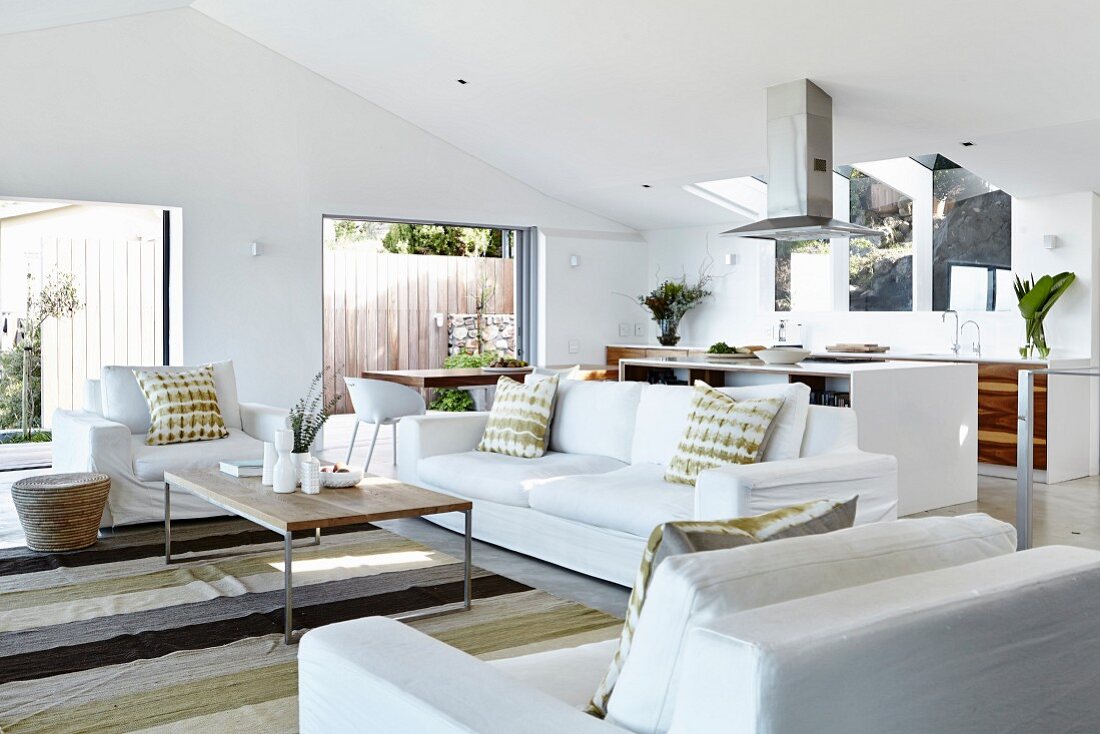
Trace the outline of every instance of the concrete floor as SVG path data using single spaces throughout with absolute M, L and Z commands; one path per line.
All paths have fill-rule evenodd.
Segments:
M 1033 522 L 1035 545 L 1064 544 L 1100 549 L 1100 476 L 1050 486 L 1036 483 Z M 622 616 L 629 593 L 627 589 L 563 569 L 520 554 L 475 541 L 473 548 L 474 562 L 483 568 L 596 609 Z M 1015 519 L 1015 483 L 1011 480 L 979 476 L 978 501 L 937 510 L 919 515 L 954 515 L 981 511 L 1011 524 Z M 380 523 L 383 527 L 456 557 L 462 554 L 462 537 L 427 521 L 416 519 Z M 22 472 L 0 472 L 0 548 L 22 545 L 24 541 L 10 498 L 10 484 L 18 478 L 44 470 Z M 334 416 L 326 427 L 323 449 L 318 453 L 321 460 L 345 461 L 354 423 L 350 416 Z M 390 429 L 382 428 L 370 470 L 379 475 L 394 476 L 393 447 Z M 363 426 L 352 455 L 352 465 L 361 466 L 366 458 L 372 427 Z

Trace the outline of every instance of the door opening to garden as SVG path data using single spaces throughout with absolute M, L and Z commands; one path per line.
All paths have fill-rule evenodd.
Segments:
M 0 201 L 0 470 L 47 466 L 51 463 L 51 419 L 55 409 L 85 409 L 85 382 L 99 377 L 102 366 L 114 364 L 150 365 L 166 363 L 165 241 L 169 219 L 166 211 L 157 207 L 34 201 Z
M 337 398 L 335 413 L 353 413 L 342 377 L 359 376 L 365 371 L 430 369 L 485 366 L 500 358 L 517 356 L 515 255 L 519 232 L 511 229 L 325 217 L 324 222 L 323 268 L 323 339 L 326 393 Z M 461 390 L 438 390 L 428 397 L 434 410 L 473 410 L 476 394 Z

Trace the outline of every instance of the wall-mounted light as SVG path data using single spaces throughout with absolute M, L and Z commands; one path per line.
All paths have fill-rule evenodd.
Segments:
M 1057 248 L 1059 244 L 1058 237 L 1055 235 L 1043 235 L 1043 248 L 1050 250 Z
M 734 253 L 726 253 L 725 258 L 725 264 L 728 266 L 733 266 L 737 265 L 738 261 L 738 255 Z
M 571 267 L 578 267 L 580 263 L 579 256 L 575 254 L 571 254 L 569 259 L 569 263 Z
M 254 241 L 250 243 L 250 254 L 253 256 L 258 256 L 262 254 L 262 248 L 260 243 Z
M 444 313 L 435 313 L 433 317 L 434 318 L 435 326 L 438 328 L 442 328 L 444 324 Z

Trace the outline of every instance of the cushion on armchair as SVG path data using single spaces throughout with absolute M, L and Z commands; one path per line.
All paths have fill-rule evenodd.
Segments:
M 112 365 L 102 367 L 100 386 L 101 390 L 100 411 L 105 419 L 126 425 L 133 434 L 147 434 L 151 423 L 150 410 L 134 374 L 135 370 L 166 372 L 178 372 L 196 369 L 188 366 L 132 366 Z M 225 426 L 230 429 L 240 429 L 242 426 L 233 361 L 212 362 L 215 388 L 220 412 Z
M 222 439 L 228 436 L 228 431 L 221 416 L 214 384 L 212 365 L 207 365 L 193 370 L 174 372 L 135 370 L 135 376 L 149 407 L 151 422 L 146 438 L 146 445 L 162 445 Z

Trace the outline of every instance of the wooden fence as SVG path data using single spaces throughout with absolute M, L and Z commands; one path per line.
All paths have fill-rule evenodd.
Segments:
M 514 261 L 510 259 L 415 255 L 325 249 L 323 257 L 323 338 L 326 395 L 338 396 L 337 412 L 351 412 L 342 377 L 359 375 L 363 370 L 439 368 L 447 355 L 447 313 L 473 313 L 477 294 L 483 282 L 493 285 L 493 292 L 485 307 L 487 313 L 514 313 Z M 441 323 L 437 323 L 436 314 L 442 314 Z
M 121 241 L 82 239 L 42 239 L 39 284 L 54 271 L 70 272 L 74 275 L 84 307 L 73 318 L 45 322 L 42 335 L 42 418 L 44 426 L 49 427 L 54 408 L 77 409 L 83 407 L 83 391 L 86 378 L 98 379 L 103 364 L 155 365 L 163 362 L 163 251 L 159 240 Z

